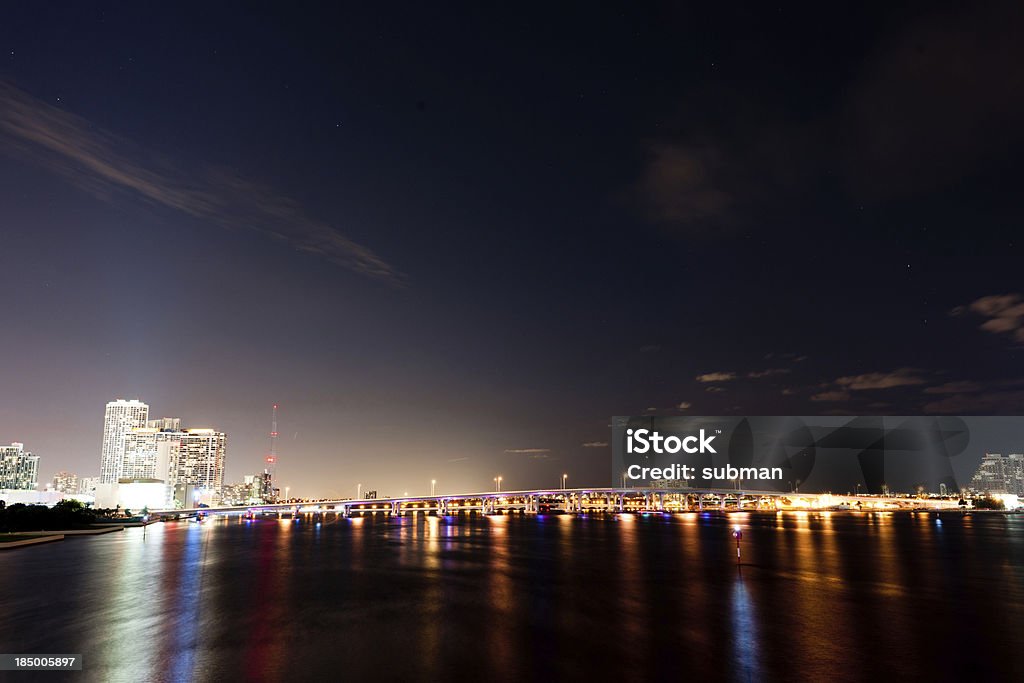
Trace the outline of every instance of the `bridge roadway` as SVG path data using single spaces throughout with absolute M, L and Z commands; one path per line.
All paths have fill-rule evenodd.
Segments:
M 774 508 L 774 499 L 799 495 L 780 492 L 742 489 L 639 488 L 585 488 L 487 492 L 366 499 L 343 499 L 298 503 L 280 503 L 151 511 L 153 515 L 194 515 L 199 512 L 210 514 L 241 514 L 249 511 L 270 513 L 331 512 L 343 516 L 382 513 L 397 515 L 421 513 L 451 514 L 463 511 L 479 511 L 488 514 L 517 511 L 536 513 L 548 511 L 565 513 L 643 511 L 690 511 L 731 507 L 743 509 Z

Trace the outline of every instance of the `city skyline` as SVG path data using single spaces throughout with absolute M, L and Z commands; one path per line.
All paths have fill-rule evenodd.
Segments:
M 349 477 L 343 482 L 322 478 L 319 487 L 306 492 L 276 478 L 260 485 L 258 477 L 270 477 L 277 465 L 276 453 L 278 404 L 273 404 L 271 430 L 265 433 L 270 443 L 260 464 L 254 468 L 250 457 L 240 467 L 250 468 L 241 475 L 226 469 L 226 433 L 217 429 L 185 427 L 180 417 L 149 418 L 150 405 L 138 398 L 116 399 L 106 402 L 100 453 L 100 468 L 114 457 L 118 464 L 116 481 L 104 482 L 102 476 L 89 476 L 87 467 L 76 471 L 40 469 L 40 455 L 25 451 L 37 489 L 95 494 L 96 484 L 165 481 L 169 498 L 177 499 L 179 505 L 191 489 L 180 489 L 179 483 L 219 497 L 226 486 L 236 498 L 241 491 L 254 498 L 257 490 L 265 496 L 292 491 L 298 498 L 351 498 L 351 482 L 360 479 L 356 491 L 373 491 L 384 497 L 420 495 L 422 487 L 437 490 L 438 478 L 406 485 L 407 480 L 376 469 L 374 477 Z M 810 461 L 822 464 L 824 472 L 802 482 L 818 493 L 863 491 L 877 493 L 841 454 L 856 443 L 884 442 L 905 443 L 878 462 L 887 464 L 875 474 L 889 481 L 882 489 L 902 492 L 950 490 L 1024 494 L 1024 456 L 1016 421 L 998 417 L 930 418 L 887 416 L 845 418 L 826 416 L 822 418 L 785 418 L 795 425 L 823 420 L 829 425 L 819 438 L 848 432 L 849 446 L 825 441 L 808 449 L 821 451 Z M 786 438 L 781 431 L 755 447 L 756 458 L 773 457 L 772 465 L 785 464 L 790 488 L 795 488 L 792 478 L 808 476 L 795 471 L 802 466 L 768 453 L 783 448 L 784 438 L 806 439 L 798 429 Z M 508 480 L 500 472 L 491 478 L 497 488 L 526 490 L 546 485 L 544 480 Z M 702 424 L 705 418 L 718 427 L 735 421 L 735 417 L 700 416 L 659 423 L 669 425 Z M 617 486 L 618 478 L 585 480 L 575 472 L 571 475 L 575 486 Z M 744 462 L 745 441 L 740 437 L 740 453 L 732 454 L 729 443 L 718 444 L 729 464 L 735 456 Z M 488 490 L 484 480 L 447 490 L 452 494 Z M 0 451 L 22 457 L 25 444 L 16 442 Z M 99 494 L 106 507 L 113 507 L 117 495 L 103 489 Z M 1003 457 L 991 447 L 1009 450 L 1009 469 L 1004 470 Z M 703 438 L 708 445 L 714 439 L 700 429 L 692 439 Z M 945 481 L 941 487 L 922 483 L 937 476 Z M 564 471 L 557 478 L 563 488 L 570 475 Z M 654 417 L 649 414 L 635 418 L 645 425 Z M 764 425 L 764 416 L 749 416 L 742 420 L 754 419 Z M 985 446 L 971 446 L 971 438 L 979 438 Z M 951 458 L 936 470 L 936 459 Z M 58 484 L 73 479 L 79 486 Z M 605 449 L 610 443 L 600 442 L 594 446 Z M 933 458 L 931 465 L 920 457 Z M 858 430 L 866 436 L 852 436 Z M 763 466 L 770 461 L 757 459 Z
M 94 461 L 98 407 L 114 396 L 141 396 L 190 424 L 213 424 L 233 436 L 229 480 L 261 469 L 270 405 L 281 404 L 279 479 L 301 495 L 329 482 L 328 496 L 397 471 L 396 488 L 478 486 L 500 473 L 510 482 L 554 481 L 565 470 L 582 482 L 606 479 L 608 420 L 611 415 L 1011 414 L 1024 412 L 1024 295 L 1017 277 L 1022 209 L 1017 197 L 1024 97 L 1011 67 L 1024 56 L 1012 29 L 1024 26 L 1019 3 L 997 2 L 978 7 L 920 5 L 896 14 L 884 2 L 845 8 L 707 7 L 550 8 L 542 30 L 530 18 L 484 13 L 456 20 L 435 8 L 205 8 L 202 22 L 187 7 L 79 7 L 56 14 L 20 6 L 0 25 L 0 206 L 4 206 L 0 285 L 6 296 L 0 439 L 30 442 L 48 474 Z

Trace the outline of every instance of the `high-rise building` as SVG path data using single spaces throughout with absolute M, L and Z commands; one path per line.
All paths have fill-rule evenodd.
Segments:
M 25 452 L 23 443 L 15 442 L 8 446 L 0 446 L 0 489 L 27 490 L 35 490 L 38 485 L 38 469 L 39 457 L 29 452 Z
M 54 476 L 52 483 L 53 490 L 64 493 L 74 494 L 78 492 L 78 475 L 64 471 L 59 471 Z
M 149 406 L 141 401 L 120 399 L 107 403 L 104 419 L 104 428 L 101 454 L 100 483 L 109 484 L 116 484 L 123 475 L 122 471 L 124 460 L 126 435 L 134 428 L 145 427 L 147 423 Z
M 149 428 L 156 429 L 162 431 L 179 431 L 181 428 L 181 418 L 174 418 L 165 417 L 148 421 L 146 425 Z
M 212 429 L 187 429 L 175 433 L 176 443 L 172 442 L 169 455 L 170 478 L 173 485 L 191 487 L 211 493 L 215 499 L 219 499 L 223 483 L 226 452 L 226 434 Z
M 1012 453 L 1007 456 L 1007 461 L 1004 467 L 1004 472 L 1010 484 L 1010 492 L 1024 497 L 1024 454 L 1018 453 Z
M 139 427 L 129 430 L 124 436 L 124 454 L 119 479 L 159 479 L 166 482 L 168 478 L 168 463 L 166 456 L 160 463 L 158 442 L 163 434 L 159 429 L 148 427 Z
M 970 488 L 977 492 L 993 494 L 1011 494 L 1024 495 L 1024 454 L 1014 453 L 1007 456 L 993 453 L 986 453 L 972 478 Z

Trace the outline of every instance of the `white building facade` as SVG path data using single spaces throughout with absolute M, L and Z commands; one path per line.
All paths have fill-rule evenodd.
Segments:
M 39 457 L 25 451 L 23 443 L 15 442 L 8 446 L 0 446 L 0 489 L 17 490 L 35 490 L 38 485 L 38 469 Z
M 133 429 L 147 426 L 149 406 L 141 401 L 117 399 L 106 404 L 104 419 L 104 428 L 101 455 L 100 483 L 115 484 L 124 476 L 123 471 L 126 435 Z

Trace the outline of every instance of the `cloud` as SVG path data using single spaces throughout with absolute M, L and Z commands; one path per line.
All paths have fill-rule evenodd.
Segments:
M 716 173 L 723 165 L 721 152 L 712 145 L 667 143 L 652 144 L 648 149 L 649 159 L 646 169 L 636 188 L 636 195 L 649 218 L 655 222 L 699 226 L 717 221 L 728 216 L 733 200 L 729 193 L 721 189 L 716 182 Z
M 311 253 L 356 273 L 397 286 L 403 286 L 405 276 L 369 249 L 347 238 L 325 222 L 309 216 L 299 204 L 266 188 L 228 171 L 207 168 L 189 169 L 178 167 L 149 153 L 77 116 L 47 104 L 0 80 L 0 149 L 15 158 L 35 165 L 62 177 L 78 188 L 104 201 L 111 201 L 118 196 L 132 196 L 151 204 L 179 211 L 191 217 L 230 229 L 251 230 L 286 243 L 296 250 Z
M 692 403 L 686 401 L 682 401 L 677 405 L 677 409 L 684 411 L 688 410 L 692 407 Z
M 810 397 L 810 400 L 816 402 L 829 402 L 846 401 L 851 398 L 851 394 L 845 390 L 831 390 L 815 394 Z
M 887 373 L 881 372 L 875 372 L 852 376 L 839 377 L 835 383 L 853 391 L 885 389 L 903 386 L 907 386 L 924 384 L 925 380 L 918 376 L 919 370 L 912 368 L 901 368 Z
M 970 314 L 978 315 L 987 319 L 979 326 L 982 330 L 995 334 L 1010 334 L 1016 342 L 1024 343 L 1024 303 L 1020 294 L 1011 293 L 981 297 L 965 306 L 958 306 L 951 310 L 950 315 L 959 316 Z
M 721 393 L 725 391 L 724 387 L 716 386 L 709 386 L 704 390 L 708 393 Z
M 602 448 L 608 446 L 608 442 L 598 441 L 593 441 L 589 442 L 585 442 L 580 445 L 584 448 Z
M 923 412 L 937 414 L 994 414 L 1017 415 L 1024 411 L 1024 391 L 1014 390 L 992 392 L 949 395 L 941 399 L 927 403 L 923 407 Z
M 785 368 L 771 368 L 763 370 L 750 372 L 746 375 L 749 378 L 755 379 L 785 374 L 789 373 L 791 369 Z
M 544 448 L 521 448 L 519 449 L 507 449 L 503 452 L 510 454 L 537 454 L 546 453 L 550 452 L 550 449 Z
M 951 382 L 936 386 L 925 388 L 923 393 L 930 394 L 943 394 L 972 393 L 981 391 L 982 385 L 976 382 L 964 380 Z
M 711 372 L 696 376 L 696 381 L 703 383 L 722 382 L 731 381 L 736 379 L 737 375 L 735 372 Z
M 448 459 L 447 462 L 452 463 L 467 461 L 471 458 L 468 457 L 462 457 L 458 458 Z

